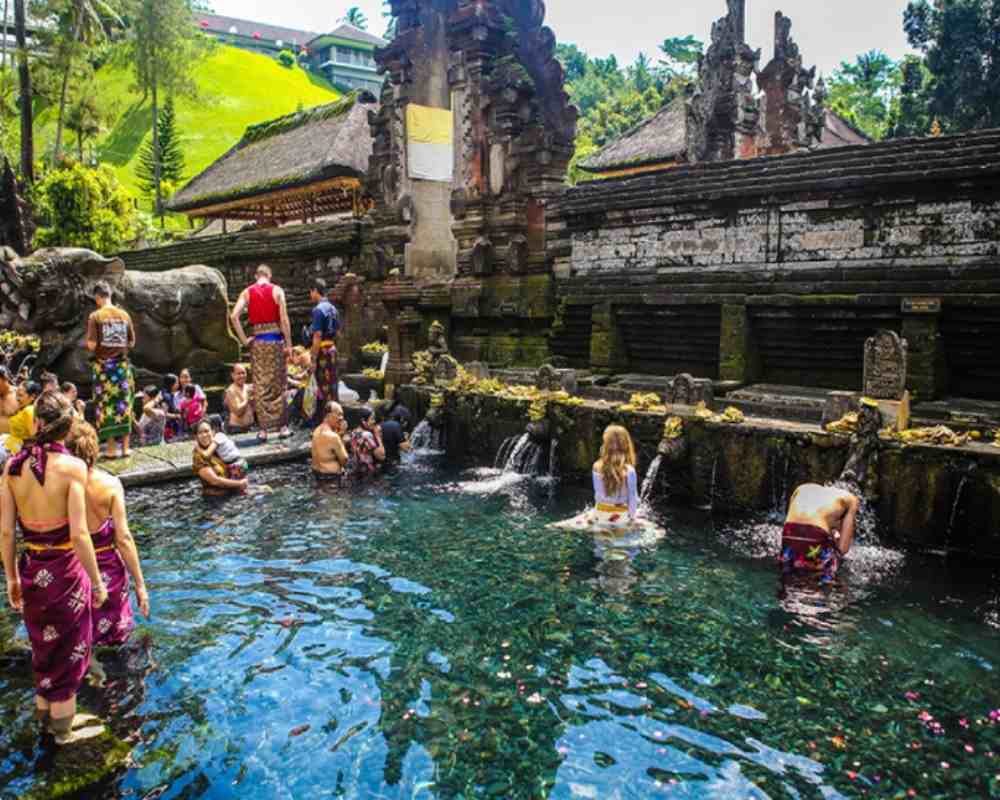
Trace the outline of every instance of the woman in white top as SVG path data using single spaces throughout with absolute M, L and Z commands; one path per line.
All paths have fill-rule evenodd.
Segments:
M 604 432 L 600 458 L 593 466 L 593 483 L 595 495 L 595 507 L 569 520 L 555 524 L 551 527 L 577 531 L 618 535 L 639 531 L 661 536 L 665 533 L 653 523 L 640 517 L 635 448 L 628 432 L 623 426 L 611 425 Z

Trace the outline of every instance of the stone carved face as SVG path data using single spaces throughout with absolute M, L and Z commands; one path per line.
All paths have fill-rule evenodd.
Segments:
M 88 314 L 94 310 L 93 289 L 97 282 L 105 280 L 117 293 L 124 274 L 124 263 L 119 259 L 108 259 L 86 249 L 51 248 L 37 251 L 31 256 L 3 262 L 0 271 L 0 327 L 12 327 L 22 333 L 41 333 L 53 330 L 63 330 L 82 323 Z

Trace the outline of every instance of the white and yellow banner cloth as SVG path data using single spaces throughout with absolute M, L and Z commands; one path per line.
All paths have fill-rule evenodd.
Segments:
M 408 172 L 410 178 L 431 181 L 451 182 L 453 177 L 454 154 L 453 149 L 453 115 L 451 110 L 408 104 L 406 108 L 406 125 Z

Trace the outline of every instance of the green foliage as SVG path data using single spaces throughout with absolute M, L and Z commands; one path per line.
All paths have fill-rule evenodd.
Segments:
M 71 101 L 66 112 L 65 127 L 76 135 L 79 161 L 84 163 L 84 145 L 86 140 L 95 138 L 101 133 L 103 118 L 102 110 L 93 94 L 85 94 Z
M 914 56 L 907 56 L 900 65 L 901 84 L 899 101 L 890 135 L 897 138 L 902 137 L 925 136 L 931 129 L 933 121 L 930 115 L 926 96 L 927 86 L 931 76 L 922 60 Z
M 282 49 L 277 56 L 278 60 L 285 68 L 291 68 L 295 65 L 296 61 L 295 55 L 289 49 Z
M 131 198 L 118 182 L 113 172 L 106 166 L 91 169 L 75 163 L 69 163 L 50 172 L 36 184 L 34 198 L 38 215 L 42 224 L 37 233 L 36 241 L 39 246 L 85 247 L 103 253 L 116 252 L 134 237 L 136 230 L 136 214 Z
M 1000 126 L 1000 2 L 996 0 L 952 0 L 930 3 L 926 0 L 912 0 L 904 13 L 904 27 L 911 46 L 925 54 L 925 63 L 931 77 L 922 90 L 931 118 L 939 120 L 943 131 L 952 132 Z M 913 121 L 904 119 L 904 127 Z
M 854 62 L 843 62 L 833 75 L 828 85 L 829 93 L 828 106 L 875 140 L 880 140 L 888 136 L 898 112 L 899 91 L 902 80 L 901 67 L 884 53 L 873 50 L 858 56 Z
M 660 46 L 660 50 L 664 57 L 661 61 L 664 69 L 669 73 L 670 77 L 680 76 L 692 80 L 697 70 L 697 66 L 704 49 L 704 43 L 691 35 L 683 37 L 672 37 L 665 39 Z
M 159 112 L 159 152 L 161 189 L 164 197 L 169 197 L 172 192 L 166 192 L 165 187 L 168 183 L 176 189 L 184 180 L 185 162 L 176 118 L 174 100 L 170 97 Z M 156 155 L 151 137 L 146 142 L 141 150 L 136 168 L 136 176 L 143 193 L 147 195 L 154 195 L 156 187 L 155 178 Z
M 358 6 L 352 6 L 340 20 L 362 30 L 367 30 L 368 21 L 366 16 Z
M 593 177 L 579 169 L 578 164 L 682 95 L 693 78 L 703 44 L 692 36 L 667 38 L 660 47 L 665 57 L 655 64 L 642 52 L 634 64 L 622 70 L 613 54 L 605 59 L 589 57 L 574 44 L 561 43 L 557 46 L 556 55 L 563 67 L 566 78 L 566 89 L 572 103 L 580 110 L 575 153 L 568 170 L 568 181 L 573 183 Z

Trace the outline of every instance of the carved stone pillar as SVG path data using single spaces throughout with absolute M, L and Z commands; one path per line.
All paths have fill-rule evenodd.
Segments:
M 420 290 L 411 279 L 396 276 L 385 283 L 382 292 L 382 301 L 386 309 L 389 322 L 388 327 L 389 348 L 390 356 L 385 377 L 387 398 L 392 395 L 396 387 L 410 383 L 415 375 L 411 359 L 416 350 L 422 324 L 422 316 L 417 310 L 420 294 Z
M 593 306 L 592 313 L 591 350 L 590 357 L 591 367 L 594 371 L 607 373 L 624 371 L 629 363 L 624 339 L 617 323 L 615 309 L 611 303 L 603 303 Z
M 746 305 L 722 305 L 720 340 L 720 361 L 719 376 L 720 380 L 747 384 L 757 380 L 760 369 L 759 356 L 755 345 L 750 317 Z
M 334 294 L 341 313 L 341 328 L 337 338 L 338 368 L 341 375 L 360 367 L 360 350 L 363 344 L 364 294 L 363 289 L 364 279 L 353 273 L 348 273 L 341 277 L 335 287 Z
M 909 345 L 908 358 L 907 387 L 917 401 L 927 401 L 942 398 L 948 391 L 948 372 L 940 326 L 941 301 L 935 298 L 908 298 L 903 301 L 902 310 L 903 314 L 902 335 Z

